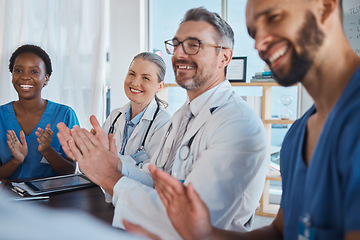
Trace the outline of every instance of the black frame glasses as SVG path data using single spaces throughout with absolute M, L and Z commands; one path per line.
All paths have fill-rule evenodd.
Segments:
M 185 54 L 190 55 L 195 55 L 200 51 L 201 43 L 205 46 L 213 47 L 223 49 L 227 49 L 227 47 L 225 47 L 218 45 L 207 43 L 195 38 L 189 38 L 182 41 L 178 41 L 177 39 L 173 39 L 167 40 L 163 43 L 165 43 L 165 47 L 168 54 L 173 55 L 176 48 L 180 45 L 182 45 L 183 50 Z

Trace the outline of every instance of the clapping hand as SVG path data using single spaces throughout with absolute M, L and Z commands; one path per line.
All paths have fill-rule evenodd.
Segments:
M 204 202 L 203 202 L 191 183 L 186 186 L 177 179 L 176 179 L 165 172 L 156 168 L 155 166 L 151 165 L 149 169 L 155 183 L 155 187 L 161 200 L 166 208 L 167 213 L 170 220 L 174 227 L 183 239 L 206 239 L 212 234 L 212 229 L 209 210 Z
M 115 141 L 112 136 L 108 137 L 101 127 L 95 116 L 91 116 L 90 121 L 94 129 L 90 132 L 85 129 L 81 129 L 79 126 L 74 126 L 71 130 L 63 123 L 58 123 L 57 126 L 59 130 L 58 137 L 65 153 L 72 159 L 78 162 L 80 169 L 95 183 L 103 187 L 105 191 L 106 191 L 112 195 L 113 188 L 116 182 L 122 177 L 121 173 L 117 171 L 117 167 L 118 159 Z
M 212 234 L 213 229 L 211 225 L 210 214 L 206 204 L 201 199 L 197 192 L 194 189 L 191 183 L 186 187 L 178 180 L 171 176 L 167 173 L 158 169 L 154 166 L 150 164 L 149 170 L 154 180 L 156 189 L 161 200 L 165 207 L 169 218 L 174 227 L 183 239 L 209 239 Z M 126 220 L 123 220 L 124 227 L 129 231 L 143 235 L 152 239 L 159 239 L 159 237 L 153 234 L 141 226 L 131 223 Z
M 7 137 L 7 143 L 10 150 L 15 160 L 21 163 L 22 163 L 27 155 L 28 151 L 27 145 L 24 133 L 23 131 L 20 131 L 20 142 L 13 130 L 8 130 Z
M 53 132 L 50 128 L 50 124 L 48 124 L 44 130 L 39 127 L 35 133 L 38 138 L 37 137 L 38 144 L 39 142 L 38 151 L 41 153 L 43 153 L 47 151 L 50 147 L 51 142 L 52 140 Z

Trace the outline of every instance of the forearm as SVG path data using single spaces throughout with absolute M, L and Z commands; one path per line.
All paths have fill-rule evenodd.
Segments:
M 231 240 L 231 239 L 238 240 L 259 239 L 276 240 L 283 239 L 282 234 L 278 231 L 276 229 L 272 223 L 271 225 L 261 228 L 255 230 L 250 232 L 241 232 L 229 231 L 213 227 L 212 237 L 209 239 L 214 240 L 218 240 L 222 239 Z
M 97 184 L 101 186 L 106 192 L 112 196 L 113 196 L 114 187 L 116 184 L 124 175 L 119 172 L 117 172 L 112 175 L 105 178 L 102 178 L 100 182 L 98 183 Z
M 20 162 L 13 158 L 14 159 L 12 159 L 3 165 L 0 166 L 0 179 L 9 179 L 14 173 L 22 164 L 22 162 Z
M 50 148 L 45 151 L 41 152 L 41 153 L 43 156 L 49 163 L 55 171 L 59 174 L 70 174 L 75 172 L 75 163 L 72 161 L 64 158 L 52 147 L 48 147 Z
M 213 229 L 210 240 L 211 239 L 235 239 L 239 240 L 256 239 L 279 240 L 283 239 L 283 213 L 281 208 L 280 208 L 273 222 L 269 225 L 262 228 L 257 229 L 250 232 L 238 232 L 228 231 L 220 229 L 213 227 Z

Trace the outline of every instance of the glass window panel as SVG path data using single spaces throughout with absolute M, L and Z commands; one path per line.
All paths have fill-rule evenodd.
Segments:
M 168 102 L 171 103 L 168 107 L 168 111 L 172 114 L 176 112 L 185 102 L 187 98 L 186 91 L 186 90 L 180 87 L 168 87 Z
M 171 55 L 167 54 L 165 49 L 164 42 L 165 40 L 172 39 L 176 32 L 180 23 L 183 18 L 186 11 L 192 8 L 203 6 L 210 11 L 214 11 L 221 15 L 221 1 L 217 0 L 200 0 L 196 1 L 190 0 L 183 0 L 179 2 L 174 7 L 174 3 L 167 0 L 149 0 L 149 15 L 150 51 L 160 51 L 161 55 L 165 61 L 167 65 L 167 71 L 165 81 L 167 83 L 175 83 L 174 74 L 172 70 L 171 59 Z
M 174 73 L 172 68 L 171 59 L 172 56 L 167 54 L 165 48 L 164 41 L 173 38 L 186 11 L 192 8 L 203 6 L 210 11 L 216 12 L 221 15 L 221 0 L 200 0 L 196 1 L 190 0 L 183 0 L 175 4 L 166 0 L 149 0 L 149 47 L 150 51 L 160 54 L 163 58 L 167 66 L 167 69 L 165 79 L 165 83 L 175 83 Z M 179 87 L 169 87 L 168 95 L 169 113 L 172 114 L 186 101 L 186 91 Z
M 291 124 L 272 124 L 271 135 L 271 151 L 274 153 L 280 150 L 281 147 L 284 139 L 285 135 L 290 128 L 291 126 Z
M 250 79 L 254 76 L 256 72 L 260 72 L 264 70 L 265 63 L 262 61 L 254 47 L 254 41 L 248 34 L 246 24 L 245 9 L 246 11 L 246 0 L 228 0 L 228 22 L 232 28 L 234 32 L 235 38 L 234 51 L 233 56 L 236 57 L 247 56 L 247 69 L 246 76 L 247 82 L 250 82 Z

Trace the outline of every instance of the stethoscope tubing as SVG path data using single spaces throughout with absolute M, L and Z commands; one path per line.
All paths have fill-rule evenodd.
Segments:
M 157 106 L 157 107 L 152 119 L 148 127 L 144 137 L 142 143 L 138 149 L 138 151 L 142 150 L 144 147 L 146 139 L 154 121 L 160 109 L 160 105 L 156 100 Z M 112 123 L 109 129 L 108 134 L 108 135 L 114 132 L 115 128 L 115 124 L 120 116 L 121 116 L 122 112 L 119 112 L 118 114 Z

